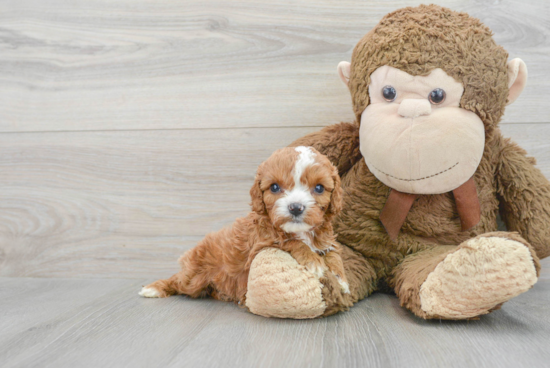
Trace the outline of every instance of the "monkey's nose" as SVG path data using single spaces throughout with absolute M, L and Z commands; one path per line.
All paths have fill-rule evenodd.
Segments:
M 406 99 L 402 101 L 398 109 L 398 114 L 406 118 L 415 118 L 420 116 L 427 115 L 431 114 L 431 106 L 430 102 L 426 99 Z
M 298 216 L 304 212 L 305 208 L 301 203 L 291 203 L 288 208 L 289 208 L 289 212 L 294 216 Z

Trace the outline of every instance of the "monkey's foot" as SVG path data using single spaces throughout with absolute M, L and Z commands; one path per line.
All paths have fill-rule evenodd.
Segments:
M 322 286 L 318 276 L 308 271 L 295 260 L 290 254 L 276 248 L 267 248 L 259 253 L 252 262 L 249 275 L 246 299 L 246 305 L 252 313 L 267 317 L 305 319 L 319 317 L 325 312 L 326 305 L 322 295 Z
M 499 236 L 477 237 L 462 243 L 456 251 L 450 254 L 430 273 L 420 289 L 421 308 L 433 318 L 458 319 L 466 319 L 489 313 L 492 309 L 497 309 L 502 303 L 530 289 L 537 282 L 537 273 L 530 249 L 524 244 L 506 237 L 505 233 L 499 233 Z

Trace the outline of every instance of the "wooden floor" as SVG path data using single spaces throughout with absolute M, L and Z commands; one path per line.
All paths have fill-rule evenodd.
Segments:
M 375 294 L 355 306 L 349 311 L 329 318 L 305 321 L 270 319 L 253 315 L 230 303 L 175 297 L 164 299 L 136 298 L 136 291 L 149 280 L 132 280 L 126 279 L 0 278 L 0 359 L 2 367 L 372 367 L 547 367 L 550 361 L 550 273 L 545 273 L 533 289 L 505 304 L 503 308 L 477 321 L 427 321 L 418 319 L 400 307 L 396 297 L 383 294 Z
M 176 258 L 209 232 L 218 229 L 248 212 L 249 192 L 257 165 L 276 149 L 326 125 L 353 119 L 349 94 L 336 75 L 336 64 L 350 59 L 353 46 L 384 14 L 404 6 L 418 5 L 421 1 L 241 0 L 85 0 L 3 0 L 0 5 L 0 367 L 196 366 L 283 367 L 296 366 L 443 367 L 544 366 L 550 363 L 550 261 L 544 260 L 541 281 L 530 291 L 506 304 L 503 309 L 474 322 L 427 322 L 416 319 L 399 306 L 394 296 L 375 294 L 349 311 L 326 319 L 310 321 L 275 320 L 254 316 L 229 303 L 181 298 L 146 300 L 136 296 L 141 284 L 177 271 Z M 550 178 L 550 2 L 543 0 L 504 1 L 450 0 L 435 2 L 476 16 L 493 29 L 496 39 L 513 57 L 521 57 L 530 69 L 527 89 L 507 110 L 500 128 L 538 159 L 538 167 Z

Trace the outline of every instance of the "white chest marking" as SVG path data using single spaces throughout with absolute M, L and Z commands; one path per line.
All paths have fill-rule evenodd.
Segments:
M 296 233 L 296 236 L 307 245 L 311 250 L 313 252 L 317 253 L 321 255 L 325 255 L 329 252 L 334 250 L 335 248 L 331 246 L 328 247 L 324 249 L 319 249 L 314 246 L 312 240 L 314 236 L 314 232 L 309 232 L 309 234 L 305 232 L 299 232 L 301 233 Z

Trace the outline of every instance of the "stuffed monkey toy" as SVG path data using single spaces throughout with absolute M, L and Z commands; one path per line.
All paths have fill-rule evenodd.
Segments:
M 265 250 L 255 258 L 250 272 L 246 305 L 251 312 L 265 316 L 293 318 L 312 318 L 329 315 L 343 310 L 377 290 L 392 289 L 405 308 L 424 319 L 473 319 L 497 309 L 505 302 L 531 288 L 539 275 L 539 259 L 550 255 L 550 184 L 523 149 L 501 135 L 498 125 L 506 106 L 517 98 L 526 84 L 527 68 L 520 58 L 507 61 L 508 53 L 494 42 L 491 31 L 477 19 L 436 5 L 400 9 L 387 15 L 355 46 L 351 61 L 338 64 L 339 75 L 350 90 L 356 122 L 332 125 L 295 141 L 291 146 L 312 146 L 328 157 L 340 172 L 344 194 L 343 210 L 333 223 L 338 241 L 344 245 L 343 258 L 350 287 L 350 294 L 342 294 L 336 280 L 327 273 L 319 279 L 303 269 L 286 253 L 273 249 Z M 497 231 L 497 216 L 499 212 L 509 232 Z

